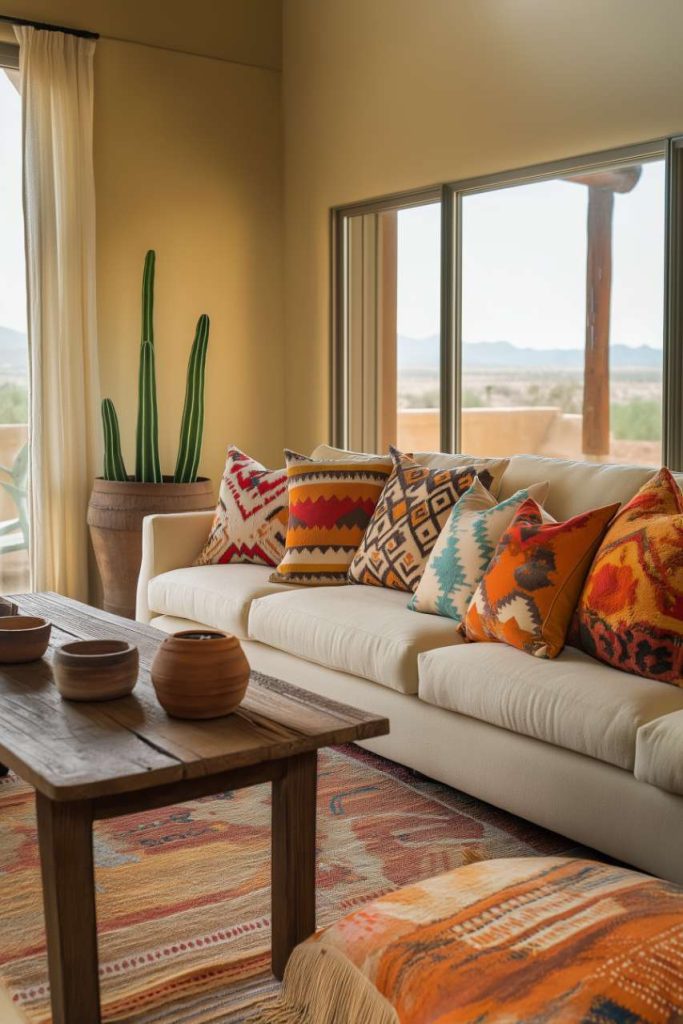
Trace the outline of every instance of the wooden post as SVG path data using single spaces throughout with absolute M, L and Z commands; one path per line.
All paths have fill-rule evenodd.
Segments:
M 586 328 L 584 380 L 582 449 L 586 456 L 603 456 L 609 454 L 610 442 L 609 359 L 610 317 L 612 270 L 612 229 L 614 194 L 611 189 L 590 186 L 588 196 L 587 247 Z
M 610 447 L 610 399 L 609 354 L 612 269 L 612 230 L 614 199 L 614 193 L 624 194 L 631 191 L 639 181 L 642 171 L 640 164 L 626 167 L 594 171 L 567 177 L 567 181 L 588 187 L 586 321 L 583 409 L 582 454 L 592 457 L 609 455 Z

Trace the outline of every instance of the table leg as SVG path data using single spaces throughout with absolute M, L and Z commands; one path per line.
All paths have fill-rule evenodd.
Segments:
M 37 792 L 36 801 L 43 893 L 53 1024 L 100 1024 L 100 1013 L 96 916 L 92 838 L 92 804 L 86 801 L 56 802 Z
M 276 977 L 281 979 L 289 956 L 295 946 L 315 932 L 316 809 L 317 757 L 315 751 L 288 757 L 284 775 L 273 783 L 272 825 L 272 969 Z

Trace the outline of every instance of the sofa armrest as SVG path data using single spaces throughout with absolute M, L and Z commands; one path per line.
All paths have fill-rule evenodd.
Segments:
M 136 619 L 141 622 L 149 622 L 153 616 L 148 605 L 148 584 L 151 579 L 170 570 L 189 566 L 194 562 L 208 537 L 214 516 L 214 510 L 172 514 L 157 514 L 144 517 L 142 532 L 142 556 L 137 588 Z

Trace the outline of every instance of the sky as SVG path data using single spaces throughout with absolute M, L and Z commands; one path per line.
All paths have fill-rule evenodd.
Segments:
M 4 71 L 0 69 L 0 325 L 22 332 L 26 332 L 26 305 L 25 270 L 23 248 L 23 223 L 21 189 L 21 108 L 19 95 Z
M 495 190 L 463 198 L 463 341 L 469 342 L 506 340 L 523 348 L 584 348 L 585 334 L 587 187 L 557 180 Z M 664 263 L 664 161 L 645 163 L 641 178 L 631 193 L 615 196 L 613 231 L 612 343 L 662 347 Z M 439 275 L 440 205 L 434 204 L 398 212 L 398 334 L 421 339 L 439 332 Z

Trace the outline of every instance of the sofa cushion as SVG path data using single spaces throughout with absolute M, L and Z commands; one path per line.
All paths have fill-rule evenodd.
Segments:
M 578 640 L 575 645 L 603 662 L 630 672 L 683 687 L 683 560 L 681 556 L 683 541 L 683 493 L 667 468 L 662 468 L 622 509 L 611 524 L 597 553 L 578 603 L 576 621 Z
M 636 741 L 636 750 L 634 774 L 639 781 L 645 782 L 672 793 L 683 795 L 683 710 L 654 719 L 638 730 Z
M 494 554 L 496 546 L 518 511 L 528 497 L 532 497 L 541 504 L 547 493 L 547 485 L 539 484 L 521 490 L 504 502 L 498 503 L 477 477 L 468 490 L 455 505 L 432 550 L 417 588 L 409 603 L 411 609 L 420 612 L 448 616 L 460 623 L 465 617 L 469 603 Z
M 408 610 L 406 593 L 381 588 L 348 586 L 299 590 L 258 599 L 252 604 L 249 617 L 249 638 L 324 666 L 368 679 L 407 694 L 416 694 L 418 686 L 417 657 L 420 652 L 462 642 L 451 619 L 417 615 Z
M 285 552 L 272 577 L 274 582 L 295 583 L 312 586 L 345 585 L 350 564 L 361 541 L 392 469 L 391 459 L 387 457 L 341 460 L 315 460 L 286 449 L 289 513 Z
M 413 592 L 418 584 L 428 557 L 435 544 L 452 508 L 478 475 L 485 487 L 492 487 L 491 472 L 476 464 L 458 469 L 429 469 L 418 464 L 410 457 L 391 447 L 393 468 L 348 571 L 348 577 L 351 582 Z
M 208 538 L 196 561 L 195 565 L 242 563 L 276 566 L 284 555 L 288 515 L 287 469 L 267 470 L 258 462 L 234 446 L 229 446 L 220 487 L 218 503 Z
M 426 653 L 419 657 L 419 697 L 429 703 L 632 771 L 634 766 L 638 729 L 651 720 L 683 708 L 683 692 L 671 686 L 630 675 L 597 662 L 582 652 L 568 646 L 556 660 L 533 659 L 512 647 L 486 642 Z
M 271 568 L 266 566 L 242 564 L 198 566 L 173 570 L 155 577 L 149 581 L 148 592 L 149 607 L 153 616 L 165 615 L 191 620 L 232 633 L 241 638 L 247 637 L 248 610 L 252 600 L 267 594 L 291 591 L 292 587 L 269 582 Z
M 576 603 L 594 554 L 609 523 L 618 508 L 615 504 L 580 514 L 562 523 L 555 522 L 531 497 L 520 508 L 499 542 L 492 559 L 469 605 L 464 622 L 465 634 L 469 640 L 503 642 L 540 658 L 555 658 L 563 648 Z
M 652 468 L 616 464 L 612 465 L 528 455 L 512 456 L 501 482 L 499 500 L 505 499 L 521 488 L 540 481 L 548 481 L 549 491 L 544 506 L 551 515 L 559 520 L 565 520 L 590 509 L 615 502 L 623 503 L 629 500 L 656 471 Z

